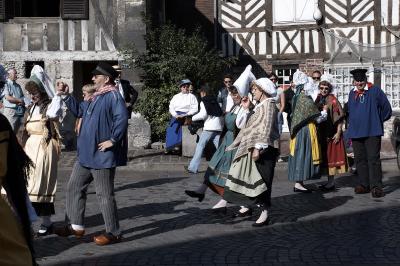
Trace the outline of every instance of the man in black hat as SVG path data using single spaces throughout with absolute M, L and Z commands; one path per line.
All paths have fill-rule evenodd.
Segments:
M 370 83 L 367 83 L 366 69 L 355 69 L 350 72 L 353 76 L 353 84 L 354 88 L 349 92 L 348 107 L 349 116 L 348 121 L 349 126 L 345 134 L 347 138 L 351 139 L 354 152 L 356 166 L 360 184 L 355 187 L 355 194 L 362 194 L 371 192 L 372 197 L 377 198 L 384 196 L 382 180 L 382 170 L 380 158 L 381 138 L 384 134 L 383 123 L 391 117 L 392 111 L 390 104 L 384 92 L 379 88 Z
M 121 235 L 117 213 L 117 208 L 114 196 L 114 179 L 116 166 L 126 165 L 127 159 L 127 152 L 126 133 L 128 122 L 128 116 L 124 100 L 116 88 L 113 80 L 119 75 L 110 64 L 100 62 L 93 72 L 93 81 L 96 91 L 92 98 L 80 105 L 74 97 L 68 94 L 68 88 L 58 89 L 59 94 L 64 95 L 64 101 L 71 112 L 77 117 L 80 107 L 82 111 L 82 122 L 77 142 L 78 157 L 67 186 L 66 201 L 66 216 L 70 224 L 55 229 L 55 233 L 61 236 L 75 235 L 80 238 L 84 233 L 84 217 L 87 189 L 89 184 L 94 180 L 96 192 L 106 228 L 106 233 L 93 238 L 96 245 L 105 245 L 121 241 Z
M 138 93 L 133 87 L 128 80 L 122 79 L 121 80 L 121 75 L 122 71 L 120 66 L 118 65 L 114 65 L 113 68 L 117 71 L 118 75 L 115 81 L 116 85 L 117 88 L 123 97 L 125 101 L 127 109 L 128 109 L 128 115 L 130 119 L 133 108 L 133 106 L 136 101 L 138 97 Z

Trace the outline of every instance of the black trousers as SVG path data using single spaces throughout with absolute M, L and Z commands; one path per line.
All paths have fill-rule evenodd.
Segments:
M 354 158 L 356 166 L 360 184 L 367 188 L 373 188 L 375 187 L 382 188 L 382 169 L 380 157 L 381 143 L 381 136 L 375 136 L 373 137 L 368 137 L 364 138 L 352 139 L 352 143 L 354 154 Z
M 260 155 L 260 157 L 255 163 L 258 170 L 261 176 L 267 187 L 267 191 L 258 196 L 257 197 L 257 202 L 263 205 L 263 207 L 268 208 L 271 206 L 271 200 L 272 184 L 274 176 L 274 170 L 276 165 L 276 161 L 279 154 L 279 150 L 275 148 L 269 147 Z

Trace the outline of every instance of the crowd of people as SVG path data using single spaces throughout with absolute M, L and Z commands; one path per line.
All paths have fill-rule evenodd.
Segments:
M 187 195 L 202 202 L 208 187 L 221 197 L 211 210 L 226 213 L 227 202 L 241 206 L 233 216 L 238 217 L 252 216 L 254 208 L 260 208 L 259 216 L 253 226 L 263 226 L 269 223 L 268 209 L 271 205 L 271 194 L 276 162 L 280 160 L 280 137 L 282 133 L 283 113 L 286 113 L 290 137 L 288 161 L 288 180 L 294 183 L 293 191 L 297 193 L 310 193 L 314 192 L 305 182 L 319 179 L 323 176 L 327 176 L 327 182 L 318 186 L 319 190 L 326 192 L 336 190 L 335 176 L 347 172 L 349 168 L 345 142 L 352 143 L 355 163 L 359 178 L 359 183 L 354 190 L 355 194 L 371 193 L 372 198 L 384 197 L 380 156 L 381 138 L 383 135 L 383 123 L 391 117 L 391 106 L 383 91 L 367 81 L 366 69 L 355 69 L 351 71 L 353 78 L 353 87 L 350 92 L 346 112 L 335 95 L 331 76 L 323 74 L 317 70 L 308 75 L 300 71 L 293 74 L 290 86 L 282 88 L 277 85 L 278 77 L 273 73 L 269 73 L 266 78 L 256 79 L 249 65 L 234 83 L 231 75 L 224 76 L 224 87 L 219 91 L 218 96 L 221 107 L 230 106 L 223 114 L 224 121 L 220 144 L 209 162 L 202 182 L 198 188 L 185 190 Z M 208 114 L 204 119 L 216 118 L 213 114 Z M 190 173 L 197 173 L 191 167 L 185 169 Z
M 277 74 L 272 73 L 257 79 L 248 65 L 235 82 L 232 75 L 225 75 L 223 79 L 224 86 L 214 95 L 213 90 L 206 84 L 199 86 L 199 102 L 193 92 L 193 83 L 188 79 L 183 79 L 178 84 L 180 92 L 173 97 L 169 106 L 171 120 L 166 129 L 166 153 L 179 151 L 182 144 L 182 127 L 188 125 L 196 132 L 197 128 L 203 127 L 193 157 L 186 169 L 187 173 L 198 173 L 202 155 L 208 142 L 212 142 L 215 150 L 199 187 L 184 191 L 187 195 L 202 202 L 208 188 L 218 194 L 220 199 L 211 207 L 214 212 L 226 213 L 228 202 L 240 206 L 233 216 L 238 217 L 252 216 L 253 210 L 258 209 L 259 216 L 252 226 L 258 227 L 267 225 L 270 220 L 269 212 L 272 202 L 271 195 L 276 163 L 280 160 L 280 144 L 285 112 L 290 135 L 288 162 L 288 180 L 294 183 L 293 192 L 304 193 L 312 192 L 305 182 L 327 176 L 327 182 L 318 188 L 323 191 L 335 191 L 335 176 L 348 171 L 345 140 L 352 143 L 360 183 L 354 189 L 356 194 L 369 193 L 375 198 L 383 197 L 380 146 L 383 133 L 383 122 L 391 118 L 391 107 L 383 91 L 367 81 L 366 70 L 358 69 L 352 70 L 354 88 L 350 91 L 346 112 L 336 97 L 330 76 L 315 70 L 310 76 L 298 70 L 291 78 L 291 86 L 279 87 Z M 17 71 L 13 67 L 6 71 L 0 64 L 0 84 L 4 110 L 0 117 L 0 183 L 2 187 L 0 233 L 4 256 L 0 256 L 0 265 L 35 265 L 31 226 L 32 222 L 41 219 L 41 225 L 35 236 L 54 234 L 64 237 L 73 236 L 80 238 L 85 234 L 85 210 L 88 185 L 94 182 L 99 205 L 105 224 L 105 233 L 94 236 L 93 241 L 98 245 L 107 245 L 122 241 L 114 190 L 115 167 L 127 165 L 127 127 L 132 107 L 137 98 L 137 93 L 127 80 L 121 80 L 121 68 L 101 62 L 92 72 L 92 84 L 85 84 L 82 89 L 83 99 L 79 100 L 70 93 L 69 86 L 61 81 L 56 82 L 56 87 L 41 66 L 35 66 L 25 87 L 28 98 L 17 81 Z M 55 227 L 51 217 L 55 212 L 54 203 L 57 187 L 57 167 L 60 154 L 61 138 L 59 125 L 63 104 L 77 119 L 75 129 L 77 136 L 77 157 L 66 188 L 65 225 Z

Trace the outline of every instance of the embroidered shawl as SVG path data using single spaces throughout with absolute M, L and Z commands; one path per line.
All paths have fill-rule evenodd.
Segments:
M 296 100 L 293 104 L 294 108 L 292 114 L 292 121 L 290 130 L 291 138 L 294 138 L 297 133 L 301 128 L 320 115 L 320 111 L 319 111 L 317 106 L 314 102 L 311 97 L 304 94 L 305 93 L 299 93 Z
M 278 111 L 276 107 L 275 101 L 273 98 L 269 98 L 260 104 L 262 105 L 256 109 L 253 114 L 251 114 L 246 124 L 245 128 L 241 129 L 238 135 L 233 142 L 226 150 L 232 150 L 237 148 L 237 151 L 234 160 L 246 155 L 253 147 L 254 149 L 256 143 L 266 143 L 269 145 L 278 148 L 278 138 L 274 139 L 273 134 L 275 128 L 277 131 L 277 113 Z

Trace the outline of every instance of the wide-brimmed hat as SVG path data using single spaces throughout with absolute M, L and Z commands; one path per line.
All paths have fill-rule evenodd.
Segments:
M 255 84 L 272 97 L 275 97 L 277 93 L 276 86 L 269 78 L 261 78 L 256 80 L 255 81 L 254 79 L 253 84 Z
M 180 81 L 179 80 L 178 87 L 181 87 L 182 85 L 189 84 L 189 85 L 193 83 L 188 79 L 184 79 Z
M 100 62 L 97 66 L 92 72 L 93 75 L 104 75 L 109 77 L 113 79 L 117 78 L 119 74 L 118 73 L 110 64 L 104 62 Z

